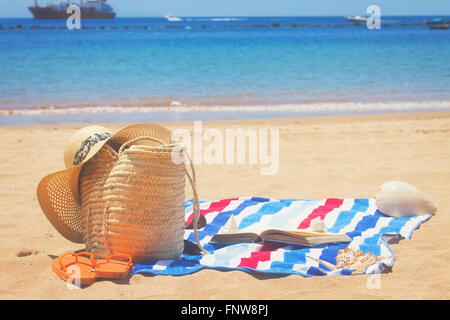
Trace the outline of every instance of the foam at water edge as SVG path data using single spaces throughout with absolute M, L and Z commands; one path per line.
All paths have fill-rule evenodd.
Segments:
M 450 99 L 443 101 L 398 102 L 387 102 L 359 103 L 355 102 L 341 103 L 318 103 L 298 104 L 264 105 L 204 106 L 185 106 L 181 105 L 171 106 L 128 106 L 124 107 L 118 106 L 95 106 L 70 108 L 58 107 L 52 107 L 21 109 L 0 109 L 0 116 L 19 115 L 35 115 L 58 114 L 80 114 L 103 113 L 127 113 L 168 112 L 203 112 L 207 111 L 213 112 L 217 111 L 224 112 L 249 111 L 283 111 L 305 113 L 348 113 L 354 112 L 358 113 L 365 112 L 393 112 L 412 111 L 416 110 L 427 111 L 443 110 L 450 109 Z

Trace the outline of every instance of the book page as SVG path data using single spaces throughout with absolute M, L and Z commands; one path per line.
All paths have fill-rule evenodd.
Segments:
M 310 236 L 334 236 L 339 234 L 333 233 L 324 233 L 312 231 L 308 229 L 281 229 L 273 228 L 264 224 L 260 223 L 255 223 L 249 227 L 243 228 L 239 230 L 238 225 L 236 219 L 233 214 L 228 220 L 225 225 L 221 228 L 217 234 L 231 234 L 250 233 L 254 233 L 260 236 L 263 232 L 268 231 L 271 233 L 290 233 L 291 235 Z

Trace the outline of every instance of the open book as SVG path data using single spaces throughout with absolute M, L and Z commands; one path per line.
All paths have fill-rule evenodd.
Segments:
M 238 231 L 237 225 L 233 216 L 231 216 L 225 226 L 216 234 L 211 238 L 210 242 L 215 243 L 228 243 L 251 242 L 273 241 L 291 244 L 299 244 L 308 246 L 312 246 L 329 243 L 346 242 L 350 242 L 351 238 L 345 234 L 341 234 L 317 232 L 310 231 L 306 229 L 304 230 L 299 229 L 293 230 L 268 229 L 260 226 L 249 227 Z

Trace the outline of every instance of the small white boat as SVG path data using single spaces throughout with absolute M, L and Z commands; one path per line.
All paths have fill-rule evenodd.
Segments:
M 182 21 L 182 19 L 178 17 L 176 17 L 171 14 L 168 14 L 163 17 L 168 21 Z
M 346 19 L 351 22 L 366 22 L 368 18 L 369 17 L 363 16 L 359 16 L 359 15 L 357 16 L 346 16 Z

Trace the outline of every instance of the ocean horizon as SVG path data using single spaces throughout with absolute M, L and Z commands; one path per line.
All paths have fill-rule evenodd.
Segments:
M 162 18 L 117 18 L 113 20 L 82 20 L 83 30 L 67 30 L 64 20 L 38 20 L 23 18 L 0 18 L 0 125 L 49 122 L 62 123 L 85 121 L 88 116 L 101 122 L 103 113 L 110 122 L 123 122 L 124 114 L 145 113 L 162 119 L 213 118 L 227 118 L 220 113 L 236 113 L 228 118 L 261 116 L 302 115 L 439 110 L 450 110 L 450 32 L 446 30 L 430 30 L 425 24 L 433 16 L 409 16 L 381 17 L 381 29 L 373 30 L 349 22 L 343 17 L 183 17 L 181 22 L 169 22 Z M 165 117 L 163 113 L 180 115 Z

